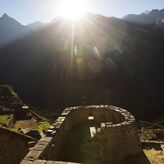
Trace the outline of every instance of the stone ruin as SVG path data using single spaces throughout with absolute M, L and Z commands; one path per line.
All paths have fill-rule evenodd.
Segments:
M 8 129 L 1 126 L 0 127 L 0 164 L 17 164 L 21 162 L 22 160 L 27 154 L 28 153 L 30 148 L 35 146 L 34 145 L 37 143 L 37 140 L 31 137 L 18 133 Z
M 67 141 L 66 134 L 72 129 L 74 125 L 88 121 L 94 121 L 100 125 L 98 128 L 92 127 L 90 129 L 91 138 L 95 138 L 97 136 L 101 136 L 103 142 L 101 144 L 101 156 L 104 161 L 111 161 L 122 160 L 129 156 L 138 155 L 141 151 L 140 141 L 138 133 L 135 119 L 129 112 L 124 109 L 115 106 L 109 105 L 101 105 L 99 106 L 95 105 L 90 106 L 83 106 L 66 108 L 61 114 L 53 125 L 48 131 L 47 136 L 40 139 L 36 145 L 32 148 L 22 161 L 21 164 L 25 164 L 36 163 L 40 164 L 44 163 L 45 164 L 52 163 L 56 164 L 63 163 L 72 163 L 70 162 L 60 162 L 60 157 L 63 152 L 64 146 Z M 82 161 L 73 161 L 80 164 Z

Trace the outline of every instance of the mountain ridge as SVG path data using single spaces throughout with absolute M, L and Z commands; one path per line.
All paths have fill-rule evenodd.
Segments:
M 3 17 L 0 17 L 0 39 L 1 37 L 0 42 L 0 47 L 12 42 L 19 38 L 23 36 L 29 31 L 27 27 L 24 26 L 16 20 L 11 17 L 9 17 L 6 13 L 1 16 Z
M 153 10 L 146 13 L 142 13 L 138 15 L 134 14 L 128 14 L 127 16 L 123 17 L 123 21 L 124 20 L 134 23 L 146 25 L 144 24 L 154 24 L 158 21 L 164 19 L 164 9 L 159 10 L 157 9 L 153 9 Z
M 40 22 L 35 22 L 31 24 L 27 25 L 23 25 L 15 19 L 9 16 L 5 13 L 0 17 L 0 47 L 4 46 L 13 42 L 18 39 L 19 39 L 32 32 L 40 29 L 47 25 Z
M 48 26 L 53 23 L 57 21 L 55 20 L 59 20 L 59 18 L 56 18 L 49 23 L 35 22 L 32 23 L 27 25 L 23 25 L 15 19 L 9 16 L 5 13 L 0 18 L 0 39 L 1 37 L 0 43 L 0 47 L 1 47 L 18 39 L 24 36 L 24 35 L 28 35 L 29 33 L 34 32 L 43 28 L 46 26 Z M 154 24 L 155 29 L 164 29 L 164 25 L 163 21 L 164 15 L 164 9 L 161 10 L 155 9 L 154 10 L 140 14 L 141 15 L 130 14 L 122 18 L 122 21 L 126 21 L 128 22 L 135 23 L 143 25 L 150 24 Z M 97 14 L 98 15 L 94 15 L 98 18 L 98 17 L 103 18 L 103 16 L 106 20 L 107 17 Z M 119 18 L 112 17 L 108 17 L 110 19 L 117 19 Z M 87 17 L 90 17 L 88 16 L 93 14 L 91 13 L 87 13 Z

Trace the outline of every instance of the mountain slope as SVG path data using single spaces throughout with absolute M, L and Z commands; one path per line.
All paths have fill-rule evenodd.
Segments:
M 22 25 L 17 21 L 14 19 L 10 17 L 6 14 L 5 14 L 1 17 L 0 18 L 0 39 L 1 37 L 0 42 L 0 46 L 2 46 L 15 40 L 21 37 L 26 34 L 29 30 L 28 28 Z
M 152 10 L 151 12 L 147 13 L 143 13 L 139 15 L 131 14 L 128 15 L 123 18 L 125 20 L 133 23 L 142 24 L 154 24 L 159 21 L 164 19 L 164 9 L 160 10 L 156 9 Z
M 33 31 L 40 30 L 40 29 L 45 27 L 47 25 L 41 22 L 35 22 L 33 23 L 32 23 L 26 26 Z
M 151 26 L 138 26 L 127 23 L 122 20 L 114 18 L 108 18 L 100 15 L 88 14 L 86 19 L 78 23 L 74 24 L 64 19 L 58 18 L 46 27 L 38 31 L 35 31 L 11 44 L 4 48 L 0 49 L 0 79 L 1 83 L 7 83 L 13 86 L 17 92 L 27 103 L 44 108 L 59 109 L 65 106 L 71 106 L 85 104 L 115 104 L 126 108 L 139 117 L 147 115 L 148 118 L 153 115 L 160 113 L 163 107 L 164 86 L 163 88 L 164 79 L 161 75 L 163 74 L 163 54 L 164 50 L 163 43 L 163 33 L 158 34 L 153 31 Z

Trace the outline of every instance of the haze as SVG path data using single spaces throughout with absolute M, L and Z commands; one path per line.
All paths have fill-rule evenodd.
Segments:
M 16 19 L 23 24 L 28 24 L 37 21 L 48 22 L 52 21 L 55 17 L 59 15 L 60 11 L 59 10 L 60 3 L 62 3 L 62 0 L 30 0 L 26 1 L 18 0 L 0 0 L 0 7 L 1 5 L 0 15 L 4 14 L 2 13 L 8 13 L 6 14 L 10 15 Z M 87 2 L 90 6 L 89 11 L 107 16 L 113 16 L 121 18 L 122 17 L 126 15 L 131 13 L 135 14 L 139 14 L 143 12 L 144 11 L 155 9 L 162 9 L 162 6 L 164 6 L 164 1 L 162 0 L 151 0 L 151 4 L 149 0 L 98 0 L 87 0 Z

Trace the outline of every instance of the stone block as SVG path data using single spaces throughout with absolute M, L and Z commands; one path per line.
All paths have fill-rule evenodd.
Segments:
M 20 164 L 32 164 L 34 162 L 27 160 L 22 160 Z
M 36 160 L 32 163 L 35 164 L 46 164 L 47 161 L 45 160 Z
M 38 144 L 31 149 L 31 150 L 35 150 L 42 151 L 46 148 L 44 147 L 48 145 L 46 144 L 47 145 L 42 145 Z
M 53 138 L 51 137 L 44 137 L 39 140 L 43 142 L 48 142 L 52 141 Z
M 38 159 L 38 158 L 42 152 L 43 151 L 35 150 L 31 150 L 27 155 L 25 158 L 26 160 L 33 161 L 37 159 Z

